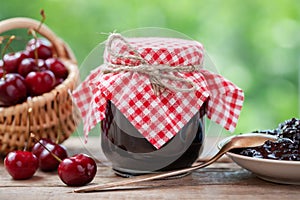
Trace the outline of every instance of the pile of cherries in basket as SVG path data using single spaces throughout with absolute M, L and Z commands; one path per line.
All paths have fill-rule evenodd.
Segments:
M 71 157 L 68 157 L 66 149 L 63 145 L 55 143 L 48 139 L 40 139 L 33 147 L 32 151 L 23 151 L 19 150 L 8 153 L 4 160 L 4 165 L 7 172 L 11 175 L 13 179 L 18 180 L 29 179 L 34 175 L 38 168 L 42 171 L 47 172 L 57 171 L 60 179 L 62 180 L 62 182 L 69 186 L 81 186 L 91 182 L 94 178 L 97 171 L 97 166 L 94 160 L 89 156 L 85 154 L 80 153 L 75 155 Z
M 291 119 L 279 124 L 278 128 L 272 130 L 258 131 L 254 131 L 257 133 L 263 133 L 270 134 L 278 136 L 278 140 L 274 142 L 270 141 L 266 141 L 262 146 L 251 148 L 242 149 L 234 152 L 242 155 L 259 158 L 273 159 L 278 160 L 300 161 L 300 120 L 295 118 Z
M 26 101 L 28 97 L 38 96 L 51 91 L 55 87 L 63 82 L 67 77 L 69 72 L 63 63 L 55 55 L 52 45 L 46 39 L 34 37 L 26 45 L 25 50 L 17 52 L 3 54 L 0 64 L 0 107 L 8 107 Z M 78 154 L 68 158 L 67 149 L 63 145 L 55 143 L 48 139 L 42 139 L 38 140 L 32 135 L 36 142 L 31 151 L 23 150 L 17 150 L 8 153 L 4 160 L 5 168 L 14 180 L 20 180 L 32 178 L 38 169 L 45 172 L 57 171 L 60 178 L 66 185 L 73 186 L 79 186 L 84 185 L 92 181 L 96 173 L 97 169 L 95 161 L 89 156 L 85 154 Z M 13 40 L 10 38 L 8 44 Z
M 7 53 L 3 53 L 2 59 L 0 61 L 0 107 L 6 107 L 24 102 L 29 97 L 38 96 L 50 91 L 55 87 L 66 79 L 68 75 L 68 71 L 64 64 L 59 59 L 54 57 L 54 51 L 51 43 L 47 39 L 41 38 L 33 38 L 28 41 L 24 50 L 16 52 Z

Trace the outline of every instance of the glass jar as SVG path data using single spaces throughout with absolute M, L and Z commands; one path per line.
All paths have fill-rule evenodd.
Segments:
M 205 103 L 201 108 L 181 130 L 169 141 L 159 149 L 157 149 L 145 139 L 142 135 L 115 106 L 114 104 L 108 101 L 105 113 L 105 118 L 101 123 L 101 145 L 103 152 L 107 158 L 112 163 L 112 167 L 116 174 L 123 176 L 129 176 L 156 172 L 161 171 L 166 171 L 188 167 L 192 165 L 197 159 L 201 153 L 203 148 L 204 132 L 204 122 L 203 117 L 205 114 Z

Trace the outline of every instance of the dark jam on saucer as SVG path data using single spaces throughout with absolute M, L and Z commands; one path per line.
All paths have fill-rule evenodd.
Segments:
M 300 139 L 300 119 L 293 118 L 285 121 L 283 123 L 279 124 L 278 128 L 271 130 L 255 131 L 255 133 L 264 133 L 278 136 L 278 140 L 274 142 L 270 141 L 267 141 L 261 146 L 253 148 L 239 149 L 234 150 L 231 152 L 246 156 L 258 158 L 272 159 L 277 160 L 300 161 L 300 145 L 299 147 Z

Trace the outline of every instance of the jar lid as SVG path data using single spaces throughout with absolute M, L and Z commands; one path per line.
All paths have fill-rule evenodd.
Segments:
M 84 131 L 86 135 L 98 123 L 105 118 L 105 112 L 107 101 L 111 101 L 124 115 L 133 125 L 152 145 L 158 149 L 176 135 L 183 127 L 200 109 L 204 102 L 207 102 L 207 117 L 232 132 L 235 129 L 243 102 L 244 96 L 243 91 L 235 85 L 218 74 L 213 73 L 207 70 L 202 67 L 204 51 L 203 47 L 199 42 L 188 40 L 173 38 L 125 38 L 119 34 L 111 34 L 106 42 L 106 49 L 104 55 L 104 63 L 93 71 L 73 92 L 73 98 L 79 109 L 83 118 L 84 124 Z
M 139 65 L 143 62 L 153 66 L 165 65 L 174 67 L 175 66 L 195 66 L 201 65 L 203 60 L 204 50 L 202 44 L 196 41 L 176 38 L 147 37 L 133 38 L 126 38 L 126 39 L 118 34 L 110 35 L 110 39 L 107 43 L 106 48 L 104 55 L 105 62 L 112 64 L 130 66 L 135 66 Z

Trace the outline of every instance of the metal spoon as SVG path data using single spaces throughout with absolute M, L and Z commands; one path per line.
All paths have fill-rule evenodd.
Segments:
M 207 166 L 213 163 L 217 160 L 223 155 L 227 152 L 233 149 L 237 148 L 241 148 L 254 147 L 262 145 L 267 140 L 275 141 L 277 137 L 270 137 L 270 135 L 258 134 L 253 134 L 251 135 L 244 135 L 236 136 L 230 139 L 226 144 L 222 146 L 218 153 L 210 159 L 203 163 L 199 164 L 186 168 L 167 172 L 163 172 L 138 176 L 124 180 L 116 182 L 104 183 L 104 184 L 88 186 L 82 187 L 73 191 L 76 192 L 85 192 L 100 191 L 105 189 L 114 188 L 119 186 L 123 186 L 131 184 L 136 183 L 154 180 L 161 179 L 174 176 L 179 175 L 199 169 Z

